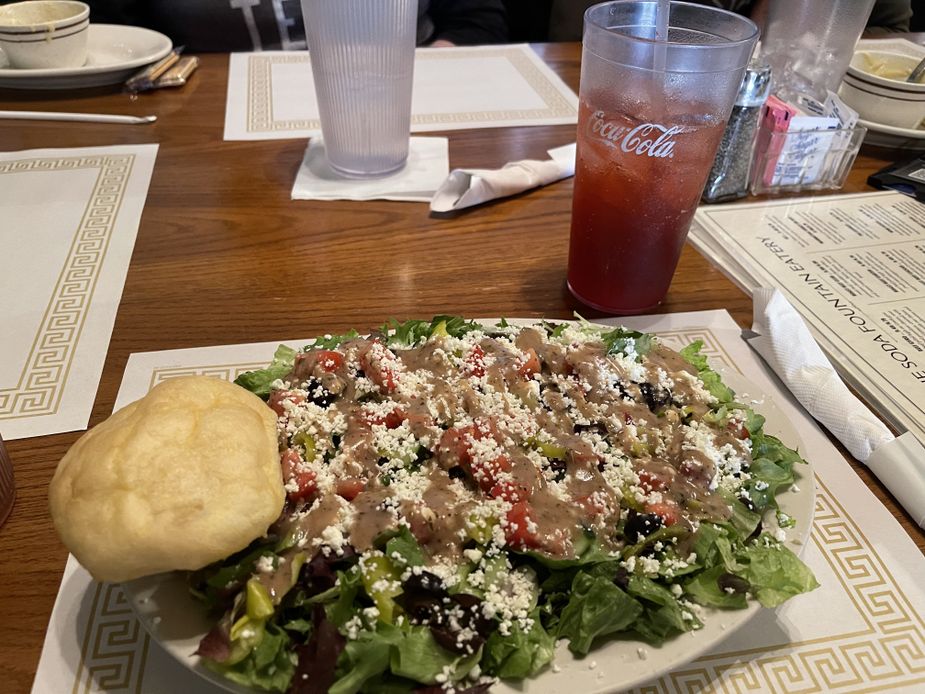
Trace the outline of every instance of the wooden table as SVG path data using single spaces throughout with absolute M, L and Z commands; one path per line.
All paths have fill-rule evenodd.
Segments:
M 430 215 L 426 205 L 380 201 L 358 203 L 290 201 L 290 189 L 305 148 L 305 140 L 222 141 L 228 56 L 207 54 L 187 87 L 130 97 L 113 88 L 48 93 L 0 91 L 4 108 L 158 115 L 157 124 L 145 126 L 0 121 L 0 151 L 52 147 L 155 143 L 161 144 L 90 424 L 97 424 L 111 412 L 126 362 L 131 352 L 298 338 L 378 325 L 389 318 L 428 317 L 435 314 L 569 318 L 576 309 L 590 318 L 600 315 L 579 305 L 568 293 L 565 282 L 572 183 L 568 180 L 447 219 Z M 0 689 L 10 693 L 30 690 L 67 553 L 55 535 L 47 508 L 47 486 L 59 459 L 81 433 L 76 432 L 8 442 L 17 481 L 17 503 L 0 536 Z M 450 132 L 450 166 L 496 167 L 510 160 L 545 157 L 548 148 L 574 141 L 574 125 Z M 694 250 L 686 247 L 662 312 L 726 308 L 742 326 L 751 325 L 751 300 Z M 580 50 L 576 44 L 538 45 L 538 52 L 573 89 L 578 87 Z M 848 461 L 925 552 L 925 535 L 863 466 Z M 867 191 L 866 176 L 885 165 L 895 153 L 863 150 L 844 191 Z

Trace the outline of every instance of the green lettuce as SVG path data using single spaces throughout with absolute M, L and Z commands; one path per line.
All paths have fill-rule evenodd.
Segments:
M 484 646 L 484 656 L 481 663 L 484 672 L 505 679 L 522 679 L 537 674 L 553 660 L 555 648 L 555 638 L 543 628 L 538 609 L 531 614 L 532 624 L 526 631 L 516 621 L 508 635 L 503 635 L 498 631 L 494 631 L 489 637 Z
M 606 578 L 581 572 L 575 576 L 572 586 L 571 597 L 562 611 L 557 628 L 557 636 L 567 638 L 569 642 L 569 648 L 574 654 L 585 655 L 590 651 L 593 643 L 597 638 L 625 630 L 633 624 L 643 611 L 642 605 Z
M 796 595 L 811 591 L 820 586 L 811 571 L 792 551 L 764 534 L 759 540 L 748 545 L 738 556 L 744 564 L 744 568 L 737 574 L 750 583 L 750 590 L 764 607 L 773 608 Z
M 285 345 L 279 345 L 268 368 L 242 373 L 233 382 L 265 399 L 269 396 L 272 390 L 271 384 L 275 381 L 284 377 L 291 372 L 294 365 L 297 350 Z

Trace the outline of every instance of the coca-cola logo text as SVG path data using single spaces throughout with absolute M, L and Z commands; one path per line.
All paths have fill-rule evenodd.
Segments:
M 661 158 L 673 158 L 673 151 L 675 142 L 674 137 L 684 129 L 678 126 L 667 127 L 656 123 L 644 123 L 634 127 L 618 125 L 613 122 L 604 120 L 604 112 L 599 110 L 592 115 L 590 126 L 591 133 L 606 141 L 609 145 L 620 148 L 623 152 Z

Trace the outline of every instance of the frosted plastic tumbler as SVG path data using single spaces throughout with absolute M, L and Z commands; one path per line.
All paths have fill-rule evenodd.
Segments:
M 9 457 L 1 436 L 0 439 L 0 525 L 1 527 L 11 511 L 14 502 L 15 494 L 15 488 L 13 474 L 12 462 Z
M 568 287 L 579 300 L 596 309 L 615 314 L 641 313 L 655 307 L 665 297 L 758 33 L 756 25 L 744 17 L 710 7 L 679 2 L 663 3 L 667 16 L 657 12 L 658 2 L 621 1 L 592 6 L 585 13 L 568 277 Z
M 768 3 L 768 12 L 762 43 L 762 56 L 771 64 L 775 93 L 792 102 L 799 102 L 801 95 L 808 95 L 821 102 L 825 101 L 828 91 L 836 92 L 845 74 L 857 43 L 873 9 L 874 0 L 818 0 L 811 2 L 804 0 L 774 0 Z
M 340 175 L 350 178 L 372 178 L 384 176 L 399 170 L 406 164 L 409 146 L 411 101 L 418 0 L 301 0 L 303 15 L 327 159 L 332 169 Z

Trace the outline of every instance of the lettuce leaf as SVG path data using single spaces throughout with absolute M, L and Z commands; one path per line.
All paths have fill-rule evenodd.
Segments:
M 458 316 L 440 315 L 433 317 L 430 321 L 420 320 L 410 320 L 402 322 L 392 319 L 381 326 L 380 331 L 387 336 L 387 346 L 411 347 L 422 343 L 436 333 L 443 333 L 455 337 L 460 337 L 474 330 L 479 330 L 483 327 L 474 321 L 468 321 Z
M 391 650 L 390 665 L 393 674 L 426 684 L 438 684 L 437 676 L 442 673 L 447 675 L 447 681 L 457 681 L 467 674 L 482 657 L 481 649 L 469 655 L 461 655 L 448 651 L 438 644 L 427 627 L 412 627 L 405 631 L 400 631 L 400 638 L 396 639 Z
M 205 664 L 234 682 L 249 687 L 270 692 L 286 692 L 295 670 L 295 660 L 291 650 L 291 643 L 287 634 L 281 629 L 271 623 L 266 625 L 263 634 L 255 648 L 242 660 L 230 666 L 222 665 L 206 659 Z
M 297 351 L 285 345 L 279 345 L 268 368 L 242 373 L 233 382 L 265 399 L 269 396 L 272 389 L 271 384 L 278 379 L 285 377 L 293 368 Z
M 796 595 L 811 591 L 820 586 L 811 571 L 791 550 L 764 534 L 759 540 L 748 545 L 737 557 L 746 565 L 737 574 L 749 582 L 750 590 L 764 607 L 773 608 Z
M 697 340 L 680 350 L 680 355 L 689 363 L 697 369 L 699 377 L 707 391 L 717 399 L 720 404 L 730 403 L 734 401 L 734 392 L 722 382 L 720 375 L 711 368 L 705 355 L 700 353 L 704 344 L 702 340 Z
M 503 635 L 498 631 L 494 631 L 489 637 L 484 646 L 484 656 L 481 663 L 484 672 L 505 679 L 521 679 L 535 675 L 548 665 L 554 657 L 555 645 L 555 638 L 543 628 L 538 609 L 530 615 L 533 622 L 529 630 L 525 630 L 516 622 L 507 636 Z
M 674 634 L 701 627 L 702 623 L 691 614 L 684 610 L 670 590 L 651 579 L 641 576 L 635 575 L 630 577 L 627 590 L 630 595 L 637 598 L 643 607 L 643 612 L 632 625 L 634 630 L 645 640 L 654 644 L 660 644 Z
M 358 634 L 357 638 L 347 642 L 345 650 L 339 658 L 335 681 L 329 690 L 329 694 L 353 694 L 362 690 L 367 682 L 389 669 L 393 639 L 388 638 L 378 631 L 374 632 L 364 630 Z
M 630 627 L 643 612 L 643 607 L 634 599 L 612 582 L 603 577 L 581 572 L 576 575 L 572 584 L 572 595 L 562 612 L 557 628 L 557 636 L 569 639 L 569 648 L 574 654 L 585 655 L 591 650 L 592 644 L 596 638 L 622 631 Z

